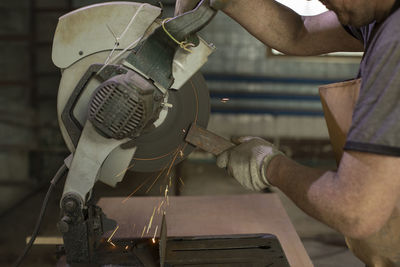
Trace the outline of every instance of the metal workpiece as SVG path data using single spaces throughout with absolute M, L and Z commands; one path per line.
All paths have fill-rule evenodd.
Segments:
M 209 152 L 216 156 L 220 155 L 220 154 L 236 145 L 226 139 L 216 134 L 211 132 L 204 128 L 196 124 L 192 124 L 185 138 L 187 142 L 207 152 Z

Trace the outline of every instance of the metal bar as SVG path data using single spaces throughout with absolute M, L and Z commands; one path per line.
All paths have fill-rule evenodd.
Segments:
M 60 236 L 37 236 L 33 244 L 34 245 L 63 245 L 63 238 Z M 26 236 L 26 243 L 30 242 L 31 236 L 28 236 L 27 238 Z
M 189 130 L 185 139 L 187 142 L 200 148 L 217 156 L 223 152 L 235 146 L 234 144 L 224 138 L 213 133 L 193 123 Z

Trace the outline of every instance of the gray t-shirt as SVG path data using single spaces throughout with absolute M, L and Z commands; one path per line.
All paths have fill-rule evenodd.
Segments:
M 379 24 L 373 23 L 362 28 L 344 27 L 355 37 L 363 41 L 366 48 L 363 59 L 360 66 L 360 71 L 359 75 L 362 79 L 360 94 L 353 115 L 352 125 L 349 131 L 344 149 L 395 156 L 400 156 L 400 9 L 397 9 L 383 22 Z

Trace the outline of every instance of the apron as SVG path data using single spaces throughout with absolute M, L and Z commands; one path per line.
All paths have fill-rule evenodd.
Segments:
M 353 111 L 358 98 L 361 85 L 361 79 L 320 86 L 319 91 L 326 121 L 331 142 L 336 161 L 338 165 L 343 154 L 343 148 L 346 141 L 346 137 L 351 125 Z M 346 238 L 346 242 L 350 250 L 362 261 L 369 267 L 400 267 L 400 197 L 390 218 L 382 228 L 376 233 L 365 239 L 356 239 Z

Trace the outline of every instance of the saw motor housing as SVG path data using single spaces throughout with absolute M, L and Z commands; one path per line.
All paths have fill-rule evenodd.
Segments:
M 105 137 L 120 140 L 127 138 L 134 139 L 142 133 L 146 126 L 153 124 L 158 118 L 162 107 L 160 101 L 163 97 L 160 91 L 149 80 L 145 79 L 140 75 L 132 71 L 128 70 L 126 74 L 115 76 L 103 83 L 97 88 L 92 97 L 89 104 L 88 118 L 98 132 Z

